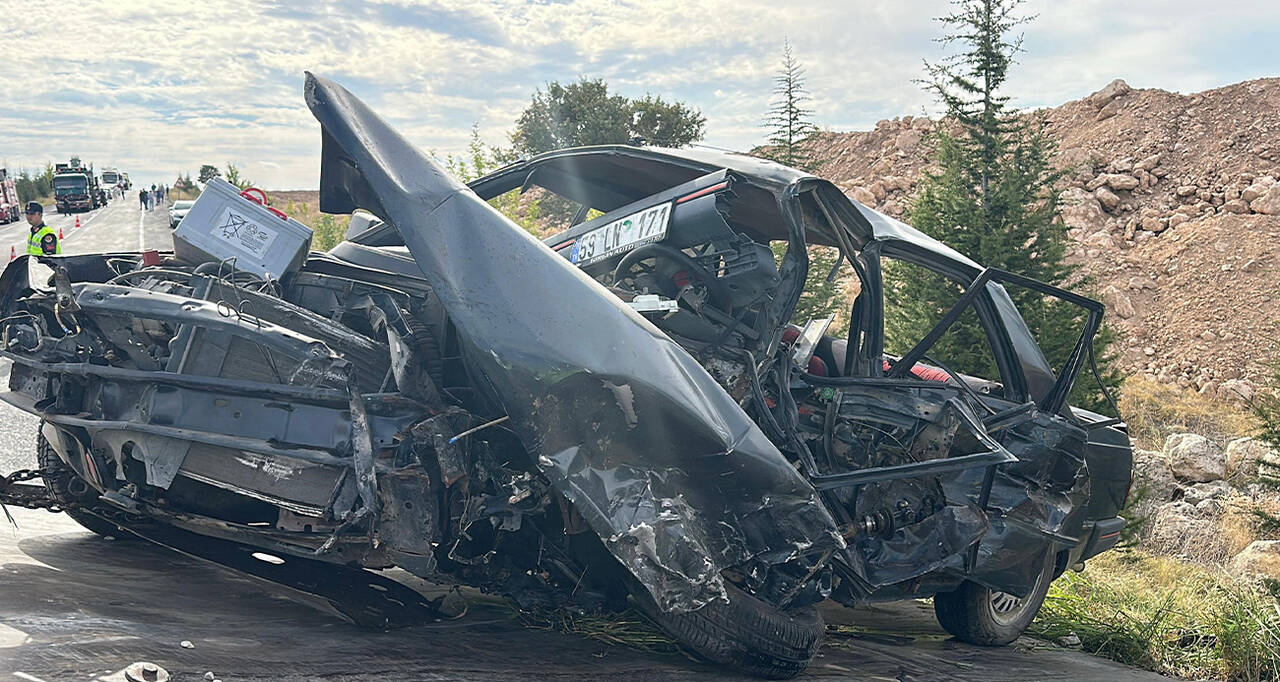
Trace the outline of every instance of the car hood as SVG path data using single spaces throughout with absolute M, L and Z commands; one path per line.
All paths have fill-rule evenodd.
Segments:
M 725 596 L 721 572 L 732 566 L 752 580 L 764 580 L 769 566 L 845 546 L 834 521 L 814 490 L 728 394 L 676 343 L 585 274 L 485 203 L 342 87 L 308 73 L 305 90 L 308 105 L 322 127 L 321 210 L 335 214 L 365 209 L 394 224 L 460 334 L 472 369 L 511 416 L 511 424 L 536 464 L 665 610 L 691 610 Z

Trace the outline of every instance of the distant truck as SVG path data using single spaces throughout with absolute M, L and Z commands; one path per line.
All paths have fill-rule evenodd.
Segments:
M 15 180 L 9 176 L 7 169 L 0 168 L 0 224 L 5 224 L 19 220 L 22 213 L 18 196 Z
M 121 172 L 120 174 L 122 178 L 123 188 L 125 190 L 131 189 L 132 186 L 131 181 L 127 172 Z
M 67 164 L 56 164 L 53 187 L 56 206 L 59 213 L 69 213 L 77 211 L 88 211 L 105 205 L 106 198 L 92 169 L 92 164 L 87 169 L 76 156 Z
M 123 184 L 124 177 L 122 173 L 115 168 L 111 167 L 106 167 L 101 172 L 101 181 L 104 188 L 109 190 L 114 188 L 127 189 Z

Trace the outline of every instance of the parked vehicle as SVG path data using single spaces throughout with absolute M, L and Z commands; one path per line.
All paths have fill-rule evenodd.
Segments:
M 179 200 L 174 202 L 169 209 L 169 224 L 171 228 L 176 228 L 195 202 L 191 200 Z
M 56 164 L 53 180 L 54 197 L 58 213 L 67 213 L 92 210 L 105 204 L 104 196 L 91 165 L 87 169 L 78 158 L 73 158 L 69 164 Z
M 7 169 L 0 168 L 0 224 L 5 224 L 19 220 L 22 216 L 23 211 L 18 196 L 15 180 L 9 176 Z
M 1124 424 L 1067 406 L 1067 397 L 1088 356 L 1103 310 L 1097 302 L 1012 274 L 985 268 L 911 228 L 848 199 L 832 183 L 771 162 L 727 153 L 614 146 L 564 150 L 525 160 L 463 186 L 343 88 L 308 74 L 306 100 L 322 127 L 321 211 L 356 214 L 346 241 L 267 281 L 235 263 L 262 260 L 284 225 L 248 220 L 231 204 L 208 211 L 218 222 L 191 261 L 122 253 L 18 259 L 0 275 L 0 317 L 12 366 L 6 401 L 42 418 L 39 440 L 50 495 L 92 531 L 125 528 L 164 543 L 156 524 L 272 556 L 378 569 L 394 565 L 425 578 L 504 592 L 520 604 L 614 610 L 633 602 L 693 651 L 751 674 L 789 678 L 808 666 L 825 633 L 816 605 L 830 596 L 847 604 L 934 595 L 942 625 L 966 641 L 999 645 L 1023 630 L 1055 576 L 1115 544 L 1132 470 Z M 906 349 L 886 347 L 884 324 L 891 261 L 942 275 L 963 291 L 930 333 Z M 859 284 L 844 330 L 828 319 L 788 324 L 807 276 L 810 244 L 838 248 Z M 1080 309 L 1076 348 L 1056 371 L 1045 359 L 1005 287 L 1022 287 Z M 542 244 L 497 212 L 485 200 L 534 187 L 572 207 L 565 230 Z M 961 315 L 975 314 L 987 331 L 998 379 L 967 376 L 928 354 Z

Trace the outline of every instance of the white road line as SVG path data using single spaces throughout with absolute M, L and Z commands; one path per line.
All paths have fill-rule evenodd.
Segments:
M 80 228 L 84 228 L 95 219 L 108 211 L 109 211 L 119 204 L 109 204 L 106 206 L 101 208 L 91 216 L 80 224 Z
M 145 237 L 144 228 L 144 220 L 147 212 L 140 212 L 138 227 L 138 251 L 140 252 L 145 250 L 144 241 Z
M 16 671 L 12 673 L 17 678 L 31 682 L 46 682 L 40 678 L 34 676 L 20 671 Z

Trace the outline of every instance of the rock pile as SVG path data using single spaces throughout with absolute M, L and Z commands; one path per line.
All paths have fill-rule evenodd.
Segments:
M 1076 247 L 1071 256 L 1092 278 L 1123 338 L 1121 369 L 1226 399 L 1239 400 L 1257 391 L 1270 371 L 1263 350 L 1274 346 L 1280 292 L 1280 78 L 1250 81 L 1191 95 L 1133 88 L 1119 79 L 1085 98 L 1034 113 L 1060 149 L 1056 164 L 1067 173 L 1062 184 L 1063 218 Z M 821 133 L 810 142 L 812 155 L 825 161 L 818 171 L 860 202 L 899 218 L 905 213 L 930 165 L 931 134 L 947 123 L 909 116 L 879 122 L 871 132 Z
M 1273 508 L 1280 503 L 1280 494 L 1256 483 L 1260 468 L 1264 474 L 1280 460 L 1280 454 L 1253 438 L 1235 438 L 1224 447 L 1199 434 L 1181 433 L 1169 436 L 1161 451 L 1135 450 L 1135 478 L 1129 515 L 1141 520 L 1143 541 L 1148 548 L 1161 553 L 1212 563 L 1234 560 L 1260 566 L 1272 553 L 1270 547 L 1256 546 L 1240 547 L 1241 539 L 1223 531 L 1224 519 L 1231 513 L 1241 514 L 1252 508 Z M 1276 571 L 1266 576 L 1280 579 L 1280 563 L 1275 563 Z M 1280 548 L 1275 556 L 1280 560 Z

